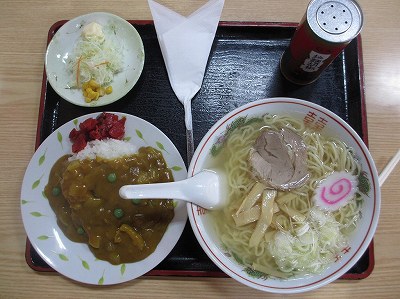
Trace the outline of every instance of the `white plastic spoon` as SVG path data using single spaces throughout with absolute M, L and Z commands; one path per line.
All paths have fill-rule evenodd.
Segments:
M 150 184 L 128 185 L 122 186 L 119 191 L 120 196 L 125 199 L 144 199 L 148 198 L 157 199 L 164 199 L 168 198 L 190 202 L 191 202 L 206 209 L 218 209 L 224 207 L 226 200 L 226 180 L 225 175 L 218 171 L 212 170 L 204 170 L 193 176 L 184 180 L 174 182 Z

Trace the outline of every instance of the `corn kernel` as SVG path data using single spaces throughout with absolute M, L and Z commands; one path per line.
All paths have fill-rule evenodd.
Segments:
M 82 84 L 82 92 L 86 102 L 90 102 L 93 100 L 98 100 L 98 98 L 103 96 L 107 94 L 107 95 L 112 93 L 112 86 L 109 86 L 105 88 L 103 87 L 99 84 L 93 79 L 90 80 Z
M 100 86 L 95 80 L 91 79 L 88 83 L 91 88 L 92 86 L 92 89 L 96 89 L 100 87 Z
M 96 92 L 91 89 L 92 88 L 88 88 L 86 89 L 87 95 L 87 97 L 91 99 L 94 99 L 96 95 Z
M 105 92 L 107 95 L 112 93 L 113 89 L 112 90 L 112 86 L 108 86 L 107 88 L 106 86 Z
M 82 84 L 82 90 L 86 90 L 89 86 L 88 82 L 86 82 Z

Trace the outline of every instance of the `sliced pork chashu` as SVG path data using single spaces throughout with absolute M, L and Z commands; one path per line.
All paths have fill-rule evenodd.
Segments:
M 250 151 L 249 160 L 251 166 L 252 176 L 257 180 L 272 188 L 283 190 L 288 190 L 300 187 L 307 181 L 309 174 L 307 164 L 307 147 L 302 137 L 293 131 L 287 128 L 283 128 L 279 131 L 271 130 L 264 130 L 257 139 Z

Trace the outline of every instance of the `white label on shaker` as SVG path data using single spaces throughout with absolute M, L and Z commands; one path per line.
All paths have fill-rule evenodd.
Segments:
M 322 65 L 326 59 L 330 57 L 330 55 L 328 54 L 323 54 L 313 51 L 311 51 L 309 55 L 309 58 L 306 59 L 300 67 L 300 68 L 306 72 L 313 72 L 318 71 L 318 70 Z

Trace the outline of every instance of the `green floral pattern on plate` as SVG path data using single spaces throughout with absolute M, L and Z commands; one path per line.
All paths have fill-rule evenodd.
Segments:
M 46 216 L 41 213 L 36 211 L 33 212 L 30 213 L 30 214 L 35 217 L 41 217 Z
M 38 163 L 40 167 L 45 161 L 45 157 L 47 150 L 46 148 L 45 152 L 40 156 Z
M 63 139 L 62 132 L 61 134 L 58 130 L 57 132 L 57 139 L 59 143 L 60 143 L 62 148 L 63 148 Z
M 225 131 L 221 133 L 217 139 L 217 140 L 213 145 L 210 150 L 211 155 L 215 157 L 216 156 L 217 156 L 221 149 L 225 141 L 232 132 L 236 129 L 255 122 L 260 122 L 262 121 L 262 117 L 253 117 L 249 118 L 246 116 L 240 116 L 235 119 L 232 123 L 228 125 Z
M 157 146 L 160 150 L 165 152 L 168 153 L 168 151 L 167 151 L 162 143 L 157 141 L 156 144 Z
M 142 140 L 147 143 L 143 136 L 142 132 L 140 130 L 136 129 L 135 131 L 137 136 Z
M 86 270 L 90 270 L 90 268 L 89 263 L 81 258 L 79 259 L 81 259 L 81 263 L 84 269 L 85 268 Z

